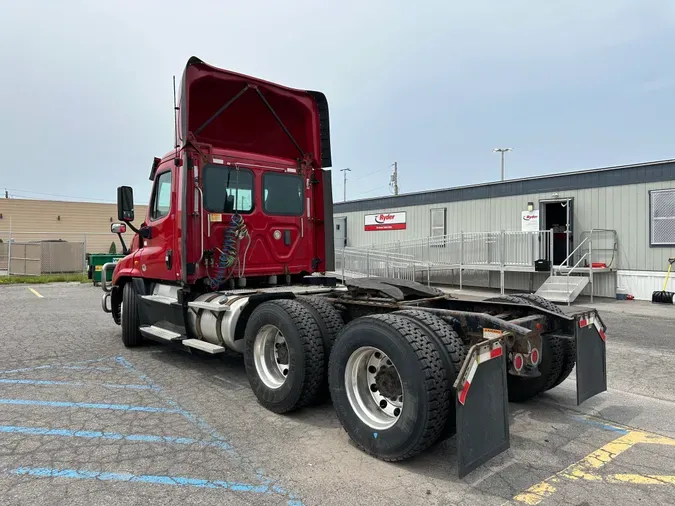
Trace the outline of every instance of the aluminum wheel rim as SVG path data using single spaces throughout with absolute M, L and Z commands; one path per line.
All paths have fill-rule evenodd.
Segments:
M 255 338 L 254 343 L 254 362 L 258 376 L 265 385 L 271 389 L 278 389 L 284 384 L 289 372 L 288 348 L 284 337 L 281 331 L 275 325 L 265 325 L 260 329 Z
M 377 348 L 368 346 L 359 348 L 351 354 L 347 362 L 345 370 L 345 387 L 350 405 L 355 413 L 363 423 L 376 430 L 386 430 L 395 425 L 399 418 L 403 408 L 402 382 L 399 374 L 395 366 L 386 354 Z M 386 391 L 377 388 L 378 383 L 382 388 L 387 387 Z M 397 391 L 396 381 L 400 387 Z M 383 373 L 387 379 L 383 381 Z

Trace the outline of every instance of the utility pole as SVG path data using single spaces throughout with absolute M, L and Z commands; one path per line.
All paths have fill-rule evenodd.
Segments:
M 493 152 L 499 152 L 501 155 L 501 181 L 504 181 L 504 156 L 505 152 L 511 151 L 514 149 L 512 148 L 495 148 L 494 147 Z
M 343 202 L 346 202 L 346 190 L 347 176 L 347 172 L 352 170 L 348 168 L 344 168 L 339 170 L 343 172 Z
M 394 170 L 390 180 L 390 185 L 393 189 L 394 194 L 396 197 L 399 193 L 398 180 L 397 161 L 393 163 Z

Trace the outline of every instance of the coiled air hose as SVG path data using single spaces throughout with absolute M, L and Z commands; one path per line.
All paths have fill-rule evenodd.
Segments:
M 214 277 L 211 281 L 212 288 L 218 289 L 225 279 L 226 271 L 231 268 L 237 263 L 238 257 L 238 251 L 239 239 L 248 235 L 246 225 L 243 218 L 240 214 L 235 212 L 232 216 L 230 223 L 224 231 L 223 242 L 223 247 L 220 253 L 217 270 Z

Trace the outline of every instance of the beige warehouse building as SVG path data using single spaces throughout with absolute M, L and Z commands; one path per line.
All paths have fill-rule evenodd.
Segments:
M 117 221 L 117 209 L 116 204 L 24 199 L 0 199 L 0 270 L 7 270 L 10 237 L 11 241 L 12 273 L 38 274 L 42 272 L 73 272 L 84 268 L 84 253 L 102 253 L 110 251 L 111 243 L 115 242 L 117 253 L 121 252 L 121 245 L 118 237 L 110 232 L 110 224 Z M 135 208 L 136 222 L 140 224 L 146 214 L 147 206 L 138 204 Z M 124 238 L 129 245 L 134 233 L 128 230 Z

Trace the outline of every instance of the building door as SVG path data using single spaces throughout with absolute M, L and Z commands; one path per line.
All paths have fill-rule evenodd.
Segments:
M 347 217 L 334 217 L 334 244 L 336 249 L 342 249 L 347 246 Z
M 573 226 L 574 219 L 573 212 L 573 198 L 561 198 L 563 199 L 540 200 L 540 215 L 541 230 L 553 231 L 553 249 L 552 253 L 553 261 L 553 265 L 561 265 L 573 250 L 574 239 Z M 565 264 L 571 267 L 575 264 L 570 260 Z

